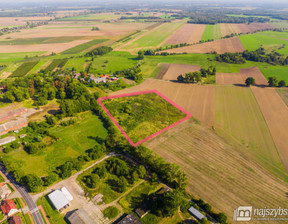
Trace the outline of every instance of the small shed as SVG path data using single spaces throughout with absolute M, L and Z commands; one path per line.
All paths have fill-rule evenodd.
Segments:
M 189 213 L 193 216 L 198 220 L 206 219 L 206 216 L 205 216 L 200 212 L 192 206 L 193 207 L 191 207 L 188 209 Z
M 68 218 L 69 222 L 72 224 L 96 224 L 87 213 L 85 210 L 81 209 L 79 210 L 77 210 L 71 214 Z

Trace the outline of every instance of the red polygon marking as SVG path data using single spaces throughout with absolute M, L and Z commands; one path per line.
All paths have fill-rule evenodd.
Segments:
M 155 137 L 160 134 L 185 121 L 191 118 L 191 114 L 178 105 L 168 98 L 156 90 L 150 90 L 146 91 L 143 91 L 130 93 L 117 95 L 104 97 L 99 98 L 97 101 L 110 118 L 113 122 L 118 128 L 131 145 L 135 147 L 145 142 L 150 139 Z M 109 99 L 120 98 L 124 97 L 133 96 L 145 94 L 149 94 L 150 93 L 155 93 L 168 102 L 178 109 L 182 112 L 186 114 L 187 116 L 176 122 L 145 138 L 141 140 L 136 143 L 134 143 L 112 115 L 102 102 Z

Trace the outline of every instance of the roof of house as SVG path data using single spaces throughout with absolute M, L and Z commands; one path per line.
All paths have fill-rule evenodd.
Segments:
M 120 224 L 141 224 L 141 222 L 131 213 L 129 214 L 125 217 L 119 222 L 117 223 Z
M 7 184 L 5 183 L 0 183 L 0 195 L 1 193 L 0 197 L 3 193 L 6 194 L 10 194 L 11 192 L 11 191 Z
M 65 196 L 69 201 L 72 201 L 73 199 L 73 197 L 70 193 L 66 188 L 67 187 L 62 187 L 61 190 Z
M 9 224 L 22 224 L 21 218 L 18 216 L 12 216 L 9 220 Z
M 17 208 L 13 200 L 9 199 L 7 199 L 7 201 L 6 199 L 2 205 L 1 204 L 1 209 L 4 214 L 9 214 L 12 209 L 17 209 Z
M 67 198 L 65 194 L 64 194 L 62 190 L 58 189 L 54 191 L 48 195 L 48 197 L 56 209 L 59 210 L 64 207 L 68 204 L 70 203 L 70 198 Z M 69 193 L 71 195 L 72 199 L 73 199 L 72 195 Z M 65 189 L 68 191 L 66 188 Z
M 193 216 L 199 220 L 204 219 L 202 218 L 207 218 L 205 216 L 192 206 L 192 208 L 191 206 L 188 210 Z
M 69 222 L 72 224 L 95 224 L 95 223 L 86 212 L 85 210 L 81 209 L 79 210 L 78 210 L 71 214 L 68 218 Z

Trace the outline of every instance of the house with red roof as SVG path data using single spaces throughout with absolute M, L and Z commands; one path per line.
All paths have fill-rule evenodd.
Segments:
M 5 200 L 1 206 L 1 209 L 4 215 L 11 216 L 14 214 L 15 214 L 19 211 L 18 210 L 13 200 L 9 199 Z
M 8 223 L 9 221 L 9 224 L 22 224 L 21 218 L 18 216 L 13 216 L 9 219 Z

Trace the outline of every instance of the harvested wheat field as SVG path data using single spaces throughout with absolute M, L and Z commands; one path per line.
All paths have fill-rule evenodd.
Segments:
M 170 99 L 180 106 L 202 122 L 210 126 L 214 125 L 213 124 L 214 110 L 214 86 L 204 86 L 193 84 L 187 84 L 175 83 L 167 81 L 152 79 L 148 79 L 144 81 L 144 82 L 137 86 L 115 92 L 111 93 L 111 95 L 115 95 L 140 91 L 156 89 Z
M 237 26 L 240 31 L 240 33 L 245 33 L 259 31 L 259 30 L 272 29 L 274 28 L 271 24 L 267 23 L 250 23 L 252 24 L 247 25 L 249 24 L 235 24 L 235 26 Z
M 40 52 L 44 51 L 48 53 L 48 54 L 52 52 L 57 53 L 59 53 L 68 49 L 87 42 L 90 40 L 76 40 L 68 43 L 43 44 L 31 45 L 0 45 L 0 52 L 3 53 L 7 53 L 26 52 Z
M 261 72 L 258 67 L 249 67 L 251 68 L 240 69 L 240 73 L 217 73 L 216 78 L 216 83 L 222 85 L 245 85 L 245 81 L 248 77 L 252 77 L 254 78 L 257 85 L 263 86 L 267 86 L 267 84 L 268 84 L 266 79 Z
M 46 21 L 52 19 L 53 19 L 53 17 L 49 17 L 47 16 L 43 17 L 39 17 L 35 16 L 36 17 L 1 17 L 0 24 L 0 26 L 14 26 L 27 25 L 27 21 L 36 21 L 34 22 L 41 21 Z
M 269 128 L 274 141 L 277 148 L 279 152 L 280 157 L 287 172 L 288 172 L 288 108 L 275 89 L 269 88 L 265 88 L 251 87 L 252 91 L 261 109 Z
M 200 71 L 201 67 L 199 66 L 194 65 L 180 64 L 169 64 L 168 66 L 168 70 L 165 66 L 161 69 L 165 69 L 166 71 L 163 76 L 162 79 L 165 80 L 177 80 L 177 78 L 179 75 L 191 72 Z M 160 72 L 161 74 L 161 71 Z
M 223 23 L 219 26 L 221 26 L 221 30 L 222 36 L 225 36 L 236 33 L 236 34 L 241 33 L 241 31 L 239 27 L 238 28 L 237 24 L 225 23 Z
M 15 39 L 19 38 L 32 38 L 51 37 L 74 36 L 91 36 L 95 37 L 104 36 L 116 36 L 123 35 L 134 30 L 143 29 L 152 24 L 150 23 L 125 23 L 121 24 L 119 23 L 105 24 L 95 24 L 101 30 L 97 31 L 92 31 L 91 28 L 87 28 L 87 25 L 85 28 L 69 27 L 65 27 L 57 25 L 45 26 L 41 26 L 33 29 L 29 29 L 23 30 L 19 33 L 14 33 L 1 36 L 1 38 L 5 38 L 8 36 Z
M 186 24 L 184 25 L 173 33 L 166 41 L 165 44 L 171 44 L 190 43 L 188 44 L 196 43 L 200 41 L 203 33 L 205 29 L 206 25 L 196 24 Z
M 228 52 L 235 53 L 244 51 L 245 49 L 242 44 L 238 37 L 234 37 L 232 38 L 222 39 L 211 42 L 208 42 L 200 44 L 189 46 L 177 48 L 166 50 L 163 52 L 174 53 L 185 53 L 183 52 L 190 53 L 210 53 L 215 51 L 219 54 L 222 54 Z
M 232 223 L 233 210 L 242 205 L 250 205 L 261 208 L 265 206 L 269 208 L 287 207 L 287 198 L 286 196 L 288 184 L 285 182 L 275 177 L 256 163 L 247 151 L 235 142 L 229 144 L 210 129 L 196 123 L 191 120 L 189 120 L 181 124 L 148 141 L 145 145 L 157 153 L 167 161 L 178 164 L 183 168 L 187 175 L 188 179 L 188 191 L 197 198 L 201 198 L 210 204 L 218 212 L 223 212 L 227 214 L 229 223 Z M 254 219 L 252 223 L 257 223 Z

